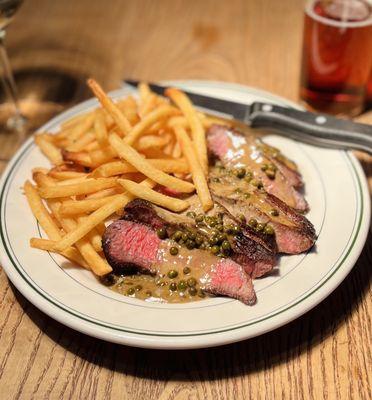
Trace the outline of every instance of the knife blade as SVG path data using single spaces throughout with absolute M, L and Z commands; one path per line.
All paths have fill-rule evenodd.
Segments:
M 299 141 L 312 144 L 317 146 L 348 150 L 353 149 L 362 150 L 372 155 L 372 126 L 338 118 L 325 114 L 321 114 L 298 110 L 277 105 L 272 103 L 256 102 L 247 105 L 237 102 L 230 101 L 182 90 L 188 96 L 193 104 L 206 110 L 211 113 L 216 113 L 227 115 L 248 125 L 254 128 L 265 128 L 273 130 L 283 135 Z M 154 84 L 149 84 L 151 90 L 160 95 L 164 95 L 165 86 Z M 125 82 L 133 87 L 137 87 L 140 82 L 133 80 L 126 80 Z

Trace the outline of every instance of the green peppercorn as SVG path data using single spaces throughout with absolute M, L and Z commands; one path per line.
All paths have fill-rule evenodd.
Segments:
M 257 225 L 257 220 L 253 218 L 251 218 L 250 220 L 249 218 L 248 224 L 250 227 L 255 228 Z
M 171 284 L 170 282 L 169 289 L 172 291 L 176 291 L 177 289 L 177 284 L 176 282 L 172 282 Z
M 204 219 L 206 224 L 209 225 L 210 225 L 211 221 L 212 221 L 212 217 L 208 216 L 207 215 Z
M 110 273 L 101 278 L 101 281 L 104 285 L 109 286 L 113 285 L 116 281 L 116 278 L 114 274 Z
M 264 233 L 268 235 L 273 235 L 275 232 L 273 227 L 269 225 L 266 225 L 264 229 Z
M 275 171 L 274 171 L 270 169 L 269 168 L 266 172 L 267 177 L 270 179 L 274 179 L 276 175 Z
M 203 214 L 199 214 L 195 217 L 195 221 L 198 222 L 202 222 L 204 220 L 204 216 Z
M 195 278 L 191 277 L 187 280 L 187 285 L 190 287 L 196 286 L 197 282 Z
M 136 285 L 135 288 L 136 291 L 141 291 L 143 287 L 141 286 L 143 285 Z
M 260 223 L 258 223 L 255 229 L 256 229 L 257 232 L 262 232 L 264 230 L 265 226 L 264 224 Z
M 277 209 L 271 209 L 269 212 L 270 215 L 273 216 L 279 216 L 279 213 Z
M 187 284 L 186 281 L 182 280 L 180 281 L 179 281 L 177 286 L 178 288 L 178 290 L 183 291 L 187 288 Z
M 211 227 L 215 227 L 217 224 L 218 223 L 216 219 L 214 218 L 213 217 L 210 221 L 209 226 Z
M 255 179 L 251 181 L 251 184 L 256 187 L 258 187 L 260 185 L 260 181 L 256 179 Z
M 262 172 L 263 171 L 266 171 L 268 169 L 268 165 L 267 164 L 263 164 L 261 167 Z
M 224 233 L 219 233 L 221 234 L 217 235 L 218 243 L 222 243 L 225 239 L 227 239 L 226 233 L 225 235 Z
M 185 244 L 186 244 L 186 247 L 190 250 L 195 248 L 195 243 L 194 241 L 189 239 L 190 240 L 187 240 Z
M 263 187 L 263 183 L 260 181 L 259 180 L 257 187 L 258 189 L 262 189 Z
M 239 194 L 243 193 L 242 192 L 241 188 L 238 188 L 234 190 L 234 193 Z
M 253 178 L 253 176 L 252 172 L 248 171 L 247 173 L 246 171 L 246 174 L 244 178 L 245 181 L 249 183 Z
M 195 240 L 196 236 L 196 233 L 191 231 L 189 232 L 188 233 L 188 239 L 193 240 Z
M 172 235 L 172 239 L 176 241 L 179 241 L 182 237 L 182 233 L 181 231 L 177 231 Z
M 211 252 L 214 254 L 218 254 L 220 251 L 220 246 L 215 245 L 211 247 Z
M 194 218 L 196 217 L 196 213 L 192 211 L 190 211 L 186 213 L 186 216 L 190 218 Z
M 146 290 L 145 295 L 146 293 L 147 298 L 148 297 L 152 296 L 152 292 L 150 290 Z
M 233 234 L 236 235 L 240 233 L 241 231 L 240 227 L 238 225 L 234 225 L 233 230 Z
M 198 293 L 198 296 L 202 298 L 205 298 L 205 293 L 201 288 Z
M 244 214 L 240 214 L 239 213 L 238 218 L 241 223 L 246 223 L 246 216 L 245 218 Z
M 204 250 L 206 249 L 206 247 L 205 243 L 203 243 L 199 245 L 199 249 Z
M 169 272 L 168 270 L 167 276 L 171 279 L 173 279 L 177 277 L 178 276 L 178 272 L 175 270 L 170 270 Z
M 215 227 L 217 231 L 222 232 L 224 231 L 224 228 L 222 224 L 218 224 L 220 225 L 216 225 L 216 227 Z
M 197 289 L 195 287 L 191 287 L 188 289 L 188 293 L 192 296 L 195 296 L 197 293 Z
M 136 294 L 135 293 L 135 289 L 134 288 L 130 288 L 127 290 L 127 294 L 130 295 Z
M 233 228 L 234 228 L 232 224 L 228 224 L 224 227 L 224 231 L 228 234 L 234 233 L 233 232 Z
M 156 230 L 157 236 L 161 239 L 166 239 L 168 237 L 166 228 L 162 227 L 163 228 L 160 228 Z
M 208 242 L 209 242 L 210 245 L 216 245 L 218 243 L 218 239 L 217 235 L 214 235 L 210 237 Z
M 246 173 L 246 169 L 244 168 L 238 168 L 236 174 L 236 175 L 239 179 L 243 179 L 245 177 Z
M 244 195 L 243 195 L 245 199 L 249 199 L 251 197 L 250 193 L 244 193 Z
M 212 177 L 212 182 L 216 183 L 220 183 L 220 179 L 218 177 L 214 177 L 213 179 Z
M 171 255 L 175 255 L 174 256 L 178 254 L 179 251 L 178 248 L 173 246 L 174 247 L 171 247 L 169 251 Z
M 182 233 L 181 239 L 185 242 L 186 242 L 188 238 L 188 234 L 184 232 L 185 233 Z
M 221 245 L 222 250 L 230 250 L 231 248 L 230 242 L 228 240 L 224 240 Z
M 202 236 L 198 235 L 197 235 L 195 239 L 195 242 L 196 246 L 200 247 L 202 245 L 204 240 Z
M 183 269 L 183 273 L 187 275 L 188 274 L 192 271 L 191 270 L 189 267 L 184 267 Z

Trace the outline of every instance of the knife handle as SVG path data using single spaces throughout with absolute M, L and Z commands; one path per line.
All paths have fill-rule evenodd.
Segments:
M 341 149 L 358 149 L 372 154 L 372 126 L 353 122 L 348 120 L 339 119 L 328 115 L 319 114 L 287 108 L 268 103 L 255 102 L 251 105 L 250 114 L 247 121 L 253 127 L 258 127 L 274 129 L 294 139 L 316 145 Z

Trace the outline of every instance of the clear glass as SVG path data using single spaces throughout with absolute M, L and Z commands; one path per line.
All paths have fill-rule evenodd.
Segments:
M 344 116 L 356 116 L 363 110 L 369 75 L 372 68 L 372 5 L 366 0 L 312 0 L 307 3 L 305 14 L 300 95 L 309 108 L 319 111 Z
M 26 120 L 22 114 L 19 105 L 16 85 L 4 42 L 6 34 L 6 28 L 9 24 L 18 8 L 21 4 L 23 0 L 0 0 L 0 61 L 2 69 L 1 79 L 4 87 L 4 89 L 11 104 L 10 111 L 3 116 L 4 121 L 1 121 L 4 128 L 10 131 L 23 132 L 25 128 Z

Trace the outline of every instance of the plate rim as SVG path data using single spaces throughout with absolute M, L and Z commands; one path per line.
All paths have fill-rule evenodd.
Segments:
M 352 269 L 364 246 L 365 240 L 368 233 L 370 208 L 369 203 L 369 190 L 364 174 L 359 162 L 352 153 L 339 150 L 348 157 L 353 168 L 355 175 L 359 180 L 361 201 L 367 203 L 361 207 L 361 212 L 359 231 L 355 235 L 352 245 L 343 257 L 339 266 L 319 285 L 307 295 L 291 305 L 267 318 L 271 319 L 279 314 L 287 314 L 290 309 L 294 309 L 293 313 L 279 323 L 274 323 L 258 333 L 250 335 L 243 332 L 239 335 L 231 335 L 234 337 L 222 339 L 218 337 L 222 332 L 209 332 L 197 334 L 156 336 L 152 333 L 144 334 L 128 333 L 133 338 L 123 335 L 114 335 L 109 332 L 101 332 L 99 327 L 98 331 L 88 326 L 82 326 L 81 321 L 65 320 L 63 316 L 57 315 L 43 305 L 44 300 L 50 302 L 50 299 L 43 300 L 35 299 L 35 296 L 44 296 L 39 293 L 34 294 L 35 290 L 28 282 L 21 284 L 17 279 L 13 279 L 11 261 L 1 252 L 0 257 L 4 270 L 17 289 L 32 303 L 48 315 L 62 323 L 87 334 L 107 340 L 139 347 L 164 348 L 196 348 L 220 345 L 259 335 L 283 325 L 299 317 L 318 304 L 337 287 Z M 292 102 L 264 91 L 242 85 L 212 81 L 191 80 L 171 81 L 173 85 L 179 85 L 198 84 L 206 86 L 214 86 L 247 92 L 271 99 L 291 106 Z M 4 171 L 0 181 L 1 196 L 0 204 L 2 208 L 2 197 L 4 188 L 13 168 L 17 165 L 18 160 L 27 149 L 32 141 L 32 135 L 21 147 L 12 158 Z M 349 259 L 351 253 L 352 257 L 343 273 L 327 290 L 322 291 L 320 296 L 309 304 L 305 303 L 301 310 L 296 312 L 296 308 L 307 299 L 324 287 L 339 270 L 343 263 Z M 58 115 L 44 125 L 55 124 L 55 120 L 66 118 L 69 113 L 76 114 L 79 109 L 86 109 L 92 98 L 73 107 Z M 172 343 L 157 343 L 165 337 L 172 338 L 171 340 L 198 337 L 198 343 Z M 246 324 L 245 326 L 229 329 L 224 333 L 244 331 L 250 324 Z M 124 92 L 130 92 L 126 86 L 110 93 L 114 96 Z M 152 337 L 153 340 L 136 339 L 135 335 Z M 1 248 L 7 252 L 1 229 Z M 199 337 L 215 338 L 206 342 Z M 97 324 L 91 321 L 85 321 L 87 325 Z M 367 222 L 363 222 L 363 216 L 367 217 Z M 73 318 L 81 319 L 81 317 L 74 315 Z M 60 309 L 62 314 L 67 310 Z M 355 248 L 355 243 L 358 243 L 359 247 Z M 105 326 L 105 329 L 111 330 L 113 329 Z M 57 304 L 52 306 L 59 308 Z M 17 272 L 23 278 L 21 274 Z

